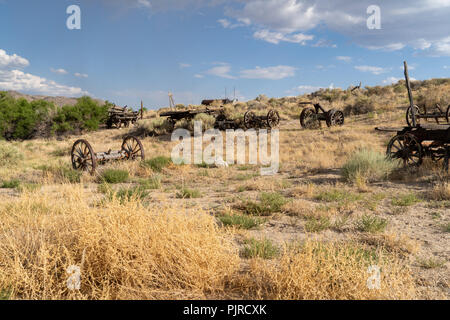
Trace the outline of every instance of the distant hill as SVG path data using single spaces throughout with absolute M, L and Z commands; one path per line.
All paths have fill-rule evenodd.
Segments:
M 77 98 L 73 98 L 58 96 L 31 95 L 25 94 L 15 91 L 7 91 L 12 97 L 16 99 L 23 98 L 30 102 L 36 100 L 43 100 L 54 103 L 56 106 L 60 107 L 66 105 L 75 105 L 77 102 Z M 106 102 L 105 101 L 98 99 L 93 99 L 96 101 L 101 105 L 102 105 Z

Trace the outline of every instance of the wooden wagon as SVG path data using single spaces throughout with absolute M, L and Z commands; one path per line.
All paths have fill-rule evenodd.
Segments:
M 108 118 L 106 124 L 109 129 L 114 128 L 120 128 L 123 126 L 127 128 L 132 124 L 135 124 L 141 115 L 141 112 L 137 111 L 132 111 L 127 107 L 123 107 L 114 106 L 108 110 Z
M 404 62 L 406 84 L 408 92 L 410 104 L 410 124 L 404 127 L 392 128 L 379 127 L 375 130 L 387 132 L 396 132 L 396 134 L 390 141 L 387 148 L 387 156 L 392 159 L 397 159 L 402 160 L 405 166 L 420 166 L 426 156 L 434 161 L 443 160 L 444 168 L 448 173 L 450 153 L 450 124 L 420 124 L 417 120 L 417 110 L 413 102 L 413 98 L 409 78 L 407 63 Z

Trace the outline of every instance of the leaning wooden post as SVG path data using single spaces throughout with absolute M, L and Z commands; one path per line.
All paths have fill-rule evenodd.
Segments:
M 416 111 L 414 105 L 412 91 L 411 89 L 409 76 L 407 63 L 408 62 L 404 61 L 404 65 L 406 85 L 407 87 L 410 104 L 412 115 L 412 121 L 413 127 L 416 127 Z
M 141 121 L 143 118 L 143 102 L 141 99 Z

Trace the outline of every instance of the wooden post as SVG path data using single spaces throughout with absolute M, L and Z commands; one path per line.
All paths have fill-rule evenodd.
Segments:
M 141 121 L 143 118 L 143 102 L 141 99 Z
M 411 89 L 409 76 L 407 63 L 408 62 L 404 61 L 404 65 L 406 85 L 407 87 L 410 104 L 412 115 L 412 123 L 413 127 L 416 127 L 416 111 L 414 105 L 412 91 Z

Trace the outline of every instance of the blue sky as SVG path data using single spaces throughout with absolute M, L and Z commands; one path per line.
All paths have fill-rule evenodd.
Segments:
M 137 107 L 142 99 L 148 108 L 158 108 L 168 105 L 167 91 L 172 91 L 176 103 L 199 104 L 202 99 L 224 97 L 226 87 L 230 98 L 235 87 L 239 100 L 250 100 L 261 94 L 271 97 L 292 96 L 330 86 L 346 88 L 362 81 L 363 85 L 384 85 L 402 78 L 402 62 L 406 59 L 411 67 L 411 76 L 416 79 L 449 77 L 450 63 L 450 0 L 412 0 L 405 6 L 405 1 L 283 0 L 88 0 L 81 1 L 49 0 L 34 1 L 21 0 L 0 0 L 0 90 L 13 90 L 34 94 L 76 96 L 86 94 L 122 105 Z M 68 30 L 66 7 L 77 4 L 81 10 L 81 30 Z M 374 3 L 380 7 L 381 29 L 369 29 L 367 8 Z

